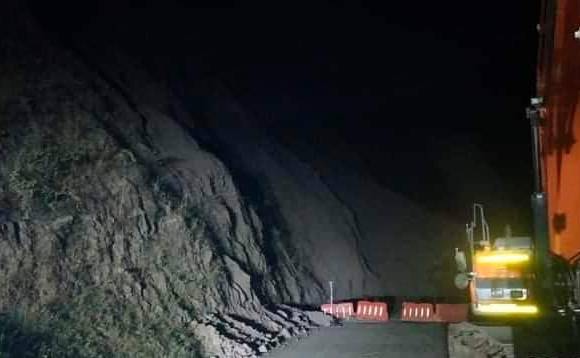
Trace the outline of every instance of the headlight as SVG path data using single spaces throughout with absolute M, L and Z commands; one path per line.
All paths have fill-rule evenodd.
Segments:
M 531 258 L 528 254 L 508 253 L 501 254 L 500 252 L 495 254 L 483 255 L 477 255 L 476 259 L 478 263 L 518 263 L 527 261 Z
M 527 305 L 505 304 L 476 304 L 474 310 L 481 313 L 496 314 L 534 314 L 538 313 L 538 308 L 534 305 Z

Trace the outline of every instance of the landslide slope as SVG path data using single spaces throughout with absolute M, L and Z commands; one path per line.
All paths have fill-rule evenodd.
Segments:
M 20 357 L 46 354 L 50 356 L 106 356 L 114 353 L 147 356 L 189 355 L 251 356 L 284 337 L 306 329 L 310 321 L 290 307 L 264 308 L 275 303 L 306 301 L 320 303 L 324 294 L 308 267 L 295 262 L 284 248 L 268 249 L 275 227 L 265 227 L 250 201 L 241 194 L 228 169 L 216 156 L 200 147 L 190 132 L 195 131 L 195 122 L 164 87 L 126 61 L 112 73 L 43 34 L 35 22 L 17 10 L 3 22 L 0 43 L 0 214 L 0 310 L 2 314 L 2 350 Z M 127 83 L 117 79 L 120 73 L 132 78 Z
M 342 166 L 334 159 L 325 160 L 326 166 L 282 144 L 262 130 L 223 87 L 213 82 L 181 84 L 186 90 L 177 97 L 164 82 L 150 76 L 142 66 L 107 46 L 78 49 L 47 35 L 24 11 L 5 8 L 6 20 L 1 23 L 0 46 L 0 204 L 0 309 L 4 330 L 0 348 L 17 356 L 105 356 L 115 354 L 150 356 L 252 356 L 311 326 L 310 320 L 299 311 L 279 304 L 318 305 L 327 299 L 326 280 L 336 281 L 336 299 L 397 294 L 420 295 L 437 294 L 427 283 L 434 265 L 441 261 L 444 248 L 437 244 L 436 220 L 415 205 L 373 183 L 371 177 L 350 172 L 361 169 L 349 158 L 350 165 Z M 406 265 L 411 254 L 416 254 L 415 265 Z

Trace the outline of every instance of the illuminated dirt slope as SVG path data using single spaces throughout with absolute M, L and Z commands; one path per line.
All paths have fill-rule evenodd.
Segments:
M 214 81 L 180 83 L 181 95 L 173 95 L 176 83 L 163 84 L 119 50 L 87 42 L 74 46 L 42 33 L 32 20 L 15 16 L 3 22 L 0 43 L 0 287 L 0 311 L 7 314 L 19 310 L 30 311 L 35 326 L 52 313 L 63 318 L 64 326 L 94 339 L 93 345 L 105 351 L 122 349 L 137 355 L 143 342 L 151 342 L 151 355 L 168 356 L 175 345 L 186 350 L 202 350 L 227 356 L 250 356 L 308 328 L 312 322 L 298 310 L 275 306 L 282 303 L 316 305 L 328 300 L 327 281 L 335 281 L 336 299 L 392 295 L 425 296 L 455 294 L 448 289 L 452 248 L 459 239 L 453 224 L 378 185 L 346 148 L 304 148 L 282 144 L 274 135 L 265 131 L 228 91 Z M 91 334 L 93 327 L 108 334 Z M 200 340 L 197 348 L 188 343 Z
M 285 302 L 321 302 L 323 294 L 310 268 L 274 239 L 285 229 L 264 222 L 250 197 L 246 199 L 227 168 L 215 155 L 201 148 L 191 133 L 195 121 L 168 92 L 124 57 L 110 57 L 114 70 L 88 59 L 44 35 L 30 19 L 17 13 L 3 21 L 0 43 L 0 185 L 1 218 L 0 229 L 0 308 L 4 338 L 0 348 L 17 356 L 40 355 L 48 349 L 58 356 L 69 353 L 73 356 L 120 353 L 138 356 L 190 356 L 193 352 L 232 357 L 249 357 L 292 335 L 304 332 L 313 323 L 301 312 L 274 304 Z M 123 73 L 128 79 L 120 82 L 118 75 Z

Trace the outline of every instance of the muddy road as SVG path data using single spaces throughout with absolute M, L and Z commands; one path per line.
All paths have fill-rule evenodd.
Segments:
M 422 324 L 391 321 L 387 323 L 360 323 L 346 321 L 343 326 L 322 328 L 313 332 L 310 336 L 297 340 L 289 342 L 286 346 L 271 352 L 265 357 L 274 358 L 387 358 L 443 358 L 448 357 L 447 340 L 447 332 L 444 324 L 430 323 Z

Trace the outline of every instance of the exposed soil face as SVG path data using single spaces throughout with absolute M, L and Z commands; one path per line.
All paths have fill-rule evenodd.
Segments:
M 164 318 L 162 328 L 195 328 L 184 330 L 203 338 L 204 327 L 216 327 L 216 335 L 228 335 L 226 329 L 219 329 L 223 324 L 246 326 L 245 321 L 253 322 L 257 336 L 267 333 L 273 338 L 283 329 L 306 328 L 311 324 L 307 318 L 297 319 L 268 311 L 263 305 L 275 302 L 321 302 L 323 294 L 307 267 L 297 272 L 288 253 L 279 248 L 266 260 L 265 240 L 275 228 L 265 228 L 253 205 L 243 197 L 226 166 L 211 153 L 202 149 L 182 124 L 194 125 L 194 120 L 172 100 L 170 93 L 133 67 L 129 60 L 111 74 L 86 62 L 84 58 L 45 38 L 34 23 L 25 18 L 16 17 L 4 24 L 6 33 L 0 45 L 3 85 L 0 91 L 0 108 L 2 129 L 0 179 L 3 218 L 0 233 L 1 284 L 0 309 L 9 314 L 21 309 L 40 319 L 56 305 L 75 309 L 75 314 L 91 317 L 106 334 L 95 342 L 116 351 L 124 348 L 114 341 L 128 338 L 110 331 L 107 321 L 131 314 L 129 326 L 158 317 Z M 173 337 L 163 337 L 156 348 L 165 355 Z M 251 338 L 238 337 L 230 344 L 251 343 Z M 117 81 L 119 72 L 131 77 L 127 82 Z M 258 346 L 230 356 L 244 356 Z M 270 339 L 252 337 L 263 345 Z M 200 350 L 214 349 L 209 343 Z M 114 313 L 114 306 L 125 308 Z
M 25 12 L 15 11 L 0 26 L 3 34 L 0 43 L 0 222 L 0 311 L 10 315 L 18 311 L 28 312 L 24 320 L 14 319 L 26 337 L 22 322 L 48 322 L 38 338 L 37 354 L 54 340 L 51 334 L 63 334 L 70 344 L 80 344 L 74 355 L 112 353 L 159 355 L 196 353 L 240 358 L 260 353 L 293 334 L 304 333 L 316 321 L 295 309 L 279 304 L 317 305 L 327 300 L 326 281 L 335 280 L 336 299 L 399 294 L 437 297 L 449 292 L 434 283 L 448 273 L 445 253 L 453 253 L 442 244 L 445 222 L 374 183 L 371 177 L 356 171 L 356 158 L 340 162 L 322 159 L 282 144 L 253 126 L 249 116 L 218 83 L 193 84 L 179 97 L 121 52 L 104 47 L 78 50 L 45 35 Z M 89 354 L 70 330 L 82 332 L 92 340 Z M 149 350 L 141 352 L 144 342 L 152 342 Z M 160 330 L 176 334 L 159 335 Z

